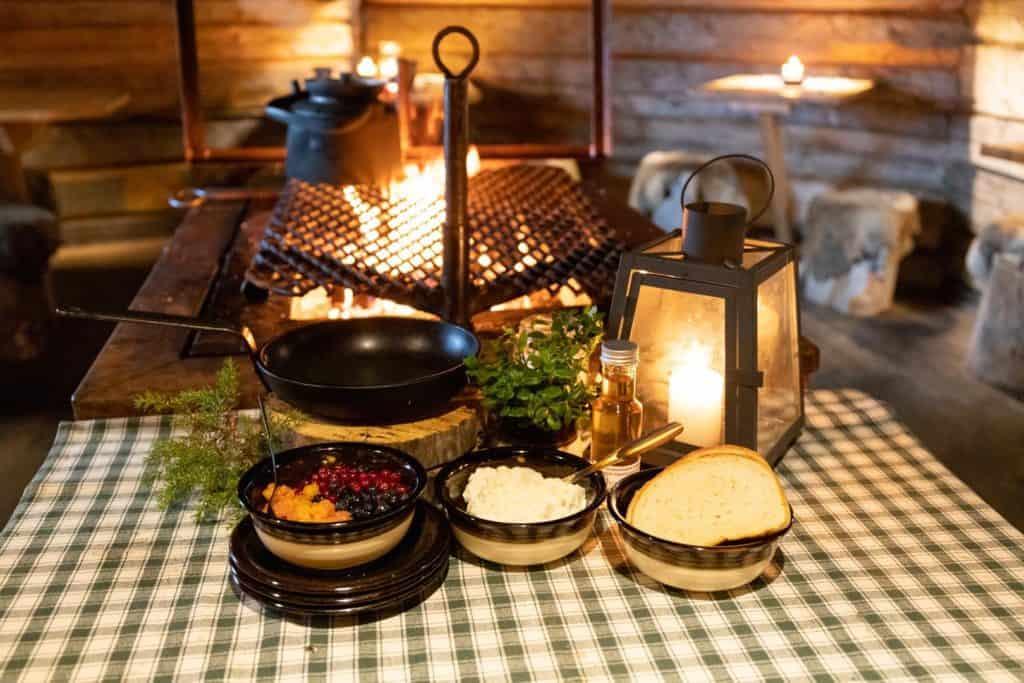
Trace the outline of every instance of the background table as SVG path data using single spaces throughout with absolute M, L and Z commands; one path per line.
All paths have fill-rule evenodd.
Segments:
M 239 600 L 227 585 L 227 526 L 194 524 L 189 508 L 159 512 L 141 481 L 144 457 L 154 440 L 172 433 L 167 418 L 121 419 L 63 423 L 53 448 L 0 539 L 0 679 L 191 679 L 195 677 L 284 679 L 373 677 L 422 680 L 554 678 L 614 679 L 656 673 L 695 679 L 754 678 L 920 678 L 1019 680 L 1024 673 L 1024 538 L 924 450 L 879 402 L 859 392 L 816 392 L 808 396 L 808 428 L 779 468 L 797 519 L 768 572 L 749 587 L 721 594 L 689 594 L 661 587 L 634 572 L 624 560 L 620 540 L 605 512 L 599 517 L 595 538 L 568 560 L 533 570 L 502 571 L 458 553 L 443 588 L 405 614 L 374 618 L 290 621 Z
M 802 86 L 785 84 L 779 76 L 774 74 L 735 74 L 704 83 L 692 93 L 697 96 L 727 100 L 731 108 L 757 114 L 767 163 L 772 170 L 775 182 L 775 192 L 772 204 L 773 222 L 776 237 L 785 242 L 794 242 L 794 236 L 790 222 L 790 184 L 788 170 L 785 160 L 785 141 L 782 119 L 790 113 L 793 105 L 803 102 L 812 102 L 836 106 L 848 99 L 861 95 L 875 86 L 872 80 L 837 77 L 808 77 Z

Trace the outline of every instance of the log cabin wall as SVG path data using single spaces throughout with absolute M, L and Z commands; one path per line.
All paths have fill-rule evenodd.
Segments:
M 167 206 L 168 191 L 192 184 L 230 180 L 240 171 L 222 166 L 206 166 L 192 170 L 182 163 L 172 0 L 3 0 L 0 4 L 0 99 L 5 89 L 91 87 L 130 94 L 130 103 L 111 120 L 33 127 L 23 160 L 36 177 L 45 180 L 62 222 L 63 239 L 69 243 L 108 240 L 169 232 L 181 216 Z M 290 82 L 320 65 L 349 69 L 353 51 L 352 0 L 195 0 L 202 96 L 208 119 L 208 137 L 211 145 L 272 144 L 283 142 L 283 128 L 263 120 L 262 109 L 268 98 L 290 92 Z
M 962 119 L 955 135 L 964 142 L 964 156 L 951 166 L 950 191 L 957 203 L 971 218 L 972 227 L 976 230 L 988 223 L 1012 213 L 1024 214 L 1024 0 L 970 0 L 967 5 L 967 17 L 972 33 L 972 41 L 961 64 L 961 88 L 971 103 L 971 115 Z
M 721 104 L 705 102 L 687 92 L 711 79 L 738 72 L 776 72 L 788 55 L 798 53 L 812 73 L 875 78 L 883 84 L 862 101 L 837 108 L 801 104 L 787 121 L 787 156 L 800 201 L 826 185 L 866 184 L 906 188 L 925 195 L 947 194 L 949 181 L 943 171 L 952 159 L 962 158 L 964 143 L 956 134 L 967 124 L 970 107 L 959 75 L 966 52 L 974 38 L 961 0 L 614 0 L 612 29 L 615 156 L 619 173 L 628 176 L 644 153 L 660 148 L 709 153 L 739 151 L 763 153 L 756 117 Z M 455 20 L 468 26 L 479 35 L 484 54 L 476 72 L 487 96 L 474 113 L 476 139 L 487 141 L 586 139 L 590 90 L 588 27 L 589 3 L 585 0 L 364 0 L 360 18 L 367 47 L 382 39 L 398 40 L 406 53 L 429 65 L 429 39 L 438 28 Z
M 764 153 L 754 116 L 694 97 L 688 91 L 713 78 L 737 72 L 775 71 L 788 54 L 799 53 L 813 73 L 874 77 L 883 84 L 868 98 L 839 108 L 800 104 L 787 121 L 787 157 L 795 178 L 798 207 L 826 185 L 874 184 L 952 199 L 979 224 L 1019 206 L 1024 165 L 980 154 L 981 144 L 1024 143 L 1024 99 L 1012 76 L 1024 70 L 1024 0 L 614 0 L 613 43 L 616 174 L 627 179 L 644 153 L 660 148 L 706 153 L 740 150 Z M 428 45 L 437 28 L 457 20 L 480 35 L 484 56 L 476 73 L 486 96 L 473 113 L 476 141 L 586 141 L 591 87 L 587 0 L 361 0 L 290 0 L 196 0 L 203 96 L 211 145 L 272 144 L 281 140 L 281 128 L 261 118 L 262 105 L 316 65 L 347 67 L 357 52 L 374 52 L 378 40 L 394 39 L 426 69 L 432 69 Z M 238 170 L 214 165 L 189 170 L 181 161 L 171 0 L 6 0 L 0 3 L 0 88 L 95 86 L 129 93 L 130 105 L 113 120 L 36 127 L 25 156 L 26 165 L 47 179 L 68 243 L 169 232 L 180 216 L 165 204 L 168 190 L 191 184 L 234 181 Z

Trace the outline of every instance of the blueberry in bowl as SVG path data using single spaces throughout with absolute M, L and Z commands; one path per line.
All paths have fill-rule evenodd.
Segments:
M 427 475 L 421 464 L 411 456 L 394 448 L 353 442 L 336 442 L 304 446 L 277 453 L 278 483 L 274 484 L 273 467 L 269 458 L 259 461 L 240 478 L 237 490 L 239 501 L 251 516 L 257 536 L 268 550 L 284 561 L 307 568 L 331 570 L 348 568 L 373 561 L 393 549 L 405 535 L 413 519 L 416 504 L 426 485 Z

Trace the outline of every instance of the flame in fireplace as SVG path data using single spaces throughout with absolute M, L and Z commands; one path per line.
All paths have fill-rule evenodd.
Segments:
M 435 238 L 445 222 L 445 167 L 443 158 L 436 158 L 422 164 L 406 164 L 402 178 L 391 183 L 386 192 L 388 201 L 380 203 L 380 193 L 364 187 L 350 185 L 340 188 L 342 197 L 358 220 L 359 240 L 358 250 L 351 244 L 335 245 L 337 256 L 343 263 L 352 264 L 356 251 L 361 251 L 364 265 L 385 276 L 426 273 L 425 278 L 435 277 L 441 270 L 441 242 Z M 394 301 L 368 295 L 356 295 L 352 289 L 337 289 L 331 292 L 320 286 L 300 297 L 293 297 L 290 304 L 290 318 L 294 320 L 341 319 L 380 316 L 437 317 Z M 483 277 L 490 281 L 510 269 L 520 274 L 538 264 L 538 257 L 545 260 L 553 258 L 545 244 L 538 247 L 543 253 L 534 255 L 532 248 L 537 243 L 530 226 L 524 223 L 514 229 L 519 258 L 512 264 L 495 262 L 486 244 L 475 244 L 473 257 L 484 270 Z M 493 306 L 491 310 L 496 311 L 590 305 L 590 296 L 576 293 L 581 289 L 574 280 L 554 292 L 544 289 Z M 476 146 L 471 146 L 467 155 L 467 174 L 476 176 L 482 165 Z

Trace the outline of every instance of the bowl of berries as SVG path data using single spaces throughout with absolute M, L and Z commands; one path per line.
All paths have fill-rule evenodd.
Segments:
M 238 499 L 252 517 L 256 533 L 265 547 L 282 560 L 303 567 L 328 570 L 343 569 L 371 562 L 393 549 L 405 535 L 413 519 L 416 504 L 427 483 L 427 473 L 417 460 L 398 449 L 363 443 L 338 442 L 307 445 L 276 454 L 278 469 L 276 483 L 270 458 L 260 461 L 242 476 L 238 485 Z

